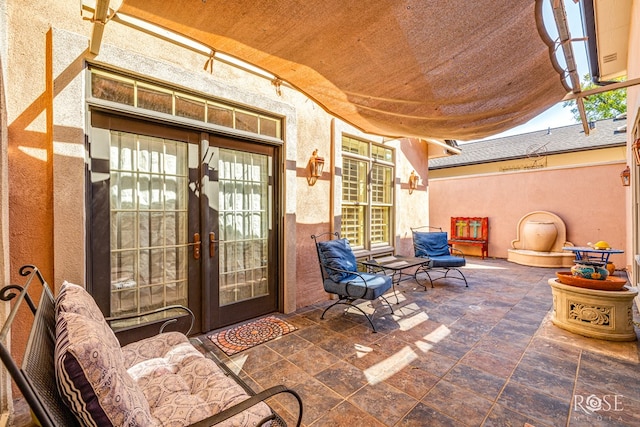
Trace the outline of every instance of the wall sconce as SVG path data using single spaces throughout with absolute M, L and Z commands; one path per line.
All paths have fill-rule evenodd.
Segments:
M 636 163 L 636 165 L 640 165 L 640 138 L 637 138 L 633 144 L 632 145 L 632 150 Z
M 309 176 L 307 177 L 308 185 L 313 186 L 316 182 L 318 178 L 322 176 L 323 171 L 325 162 L 323 157 L 318 157 L 318 151 L 317 149 L 313 151 L 312 155 L 309 160 L 308 165 Z
M 630 169 L 628 165 L 627 165 L 625 169 L 620 173 L 620 176 L 622 183 L 623 186 L 630 186 Z
M 409 188 L 409 194 L 412 194 L 415 189 L 417 189 L 418 184 L 419 180 L 419 176 L 415 174 L 415 171 L 412 171 L 408 180 Z

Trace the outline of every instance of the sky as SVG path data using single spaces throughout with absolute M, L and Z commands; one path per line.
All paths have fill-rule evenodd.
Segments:
M 526 133 L 551 128 L 555 128 L 569 125 L 576 124 L 569 107 L 563 109 L 562 102 L 560 102 L 525 124 L 515 127 L 497 135 L 493 135 L 484 139 L 493 139 L 501 137 Z M 564 0 L 570 33 L 573 40 L 585 37 L 584 36 L 581 20 L 580 6 L 570 0 Z M 586 49 L 586 42 L 582 41 L 575 41 L 572 45 L 578 73 L 580 78 L 589 72 Z M 553 39 L 557 39 L 557 32 L 550 5 L 550 0 L 545 1 L 545 10 L 544 19 L 545 25 Z M 564 65 L 564 58 L 560 50 L 560 63 Z M 457 141 L 462 145 L 466 141 Z

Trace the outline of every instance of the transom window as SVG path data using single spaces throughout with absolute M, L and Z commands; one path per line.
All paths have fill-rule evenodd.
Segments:
M 343 237 L 347 238 L 354 249 L 373 250 L 377 248 L 391 246 L 393 214 L 394 164 L 394 150 L 382 145 L 346 136 L 342 136 L 342 210 L 341 233 Z
M 200 97 L 174 90 L 169 88 L 97 69 L 91 69 L 90 92 L 92 98 L 113 102 L 133 107 L 172 115 L 265 136 L 281 139 L 281 119 L 234 106 L 215 100 Z

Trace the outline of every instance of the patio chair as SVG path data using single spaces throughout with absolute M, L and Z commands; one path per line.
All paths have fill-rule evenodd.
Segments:
M 447 232 L 443 232 L 439 227 L 422 226 L 422 227 L 411 228 L 412 233 L 415 256 L 429 258 L 429 263 L 424 265 L 416 271 L 416 276 L 421 271 L 425 272 L 429 280 L 433 289 L 433 281 L 443 279 L 448 277 L 465 281 L 465 286 L 468 287 L 467 279 L 459 268 L 465 266 L 466 262 L 463 252 L 457 249 L 451 247 L 448 243 L 448 237 Z M 432 278 L 431 274 L 435 271 L 444 271 L 444 275 L 439 277 Z M 447 275 L 452 271 L 456 272 L 460 277 Z M 440 231 L 416 231 L 421 229 L 434 229 Z
M 370 316 L 354 302 L 361 300 L 373 301 L 377 299 L 383 300 L 389 307 L 393 315 L 392 307 L 383 294 L 392 288 L 392 278 L 384 274 L 378 274 L 362 272 L 357 269 L 358 264 L 347 239 L 341 239 L 339 233 L 326 232 L 321 234 L 311 236 L 316 246 L 322 277 L 324 290 L 329 293 L 337 295 L 339 299 L 324 310 L 320 319 L 324 319 L 325 313 L 331 308 L 340 304 L 349 306 L 345 311 L 352 307 L 361 312 L 370 323 L 374 332 L 377 332 L 373 320 L 376 308 Z M 325 235 L 335 236 L 335 239 L 319 241 L 318 238 Z

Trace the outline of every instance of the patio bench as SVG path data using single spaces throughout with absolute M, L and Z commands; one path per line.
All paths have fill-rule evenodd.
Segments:
M 479 246 L 481 249 L 481 255 L 482 259 L 488 256 L 488 217 L 451 217 L 451 229 L 450 238 L 447 242 L 451 245 L 456 245 Z
M 173 306 L 153 311 L 165 315 L 156 335 L 122 346 L 111 326 L 113 321 L 121 321 L 125 318 L 105 318 L 91 296 L 83 287 L 65 282 L 56 298 L 36 266 L 26 265 L 20 269 L 21 276 L 26 277 L 25 285 L 8 285 L 0 290 L 0 300 L 15 301 L 0 333 L 0 357 L 30 407 L 38 425 L 45 427 L 70 427 L 82 425 L 115 426 L 208 426 L 216 424 L 240 426 L 266 425 L 285 426 L 285 422 L 264 401 L 273 396 L 285 393 L 294 396 L 298 406 L 297 426 L 301 424 L 302 402 L 298 394 L 280 384 L 256 394 L 222 362 L 206 356 L 191 344 L 187 335 L 193 323 L 193 316 L 187 307 Z M 34 317 L 21 366 L 12 356 L 7 345 L 7 340 L 18 310 L 24 310 L 24 302 Z M 185 318 L 190 319 L 188 330 L 183 332 L 164 330 L 185 324 Z M 40 282 L 42 288 L 33 290 L 32 282 Z M 39 291 L 41 295 L 37 304 L 32 296 Z M 138 316 L 129 316 L 130 321 Z

